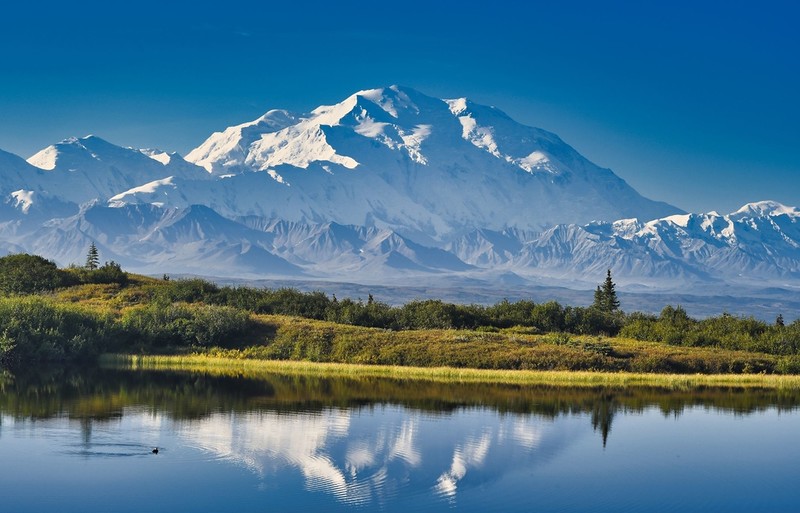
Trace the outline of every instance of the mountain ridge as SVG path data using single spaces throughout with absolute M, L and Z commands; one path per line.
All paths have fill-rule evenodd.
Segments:
M 273 109 L 256 119 L 215 132 L 185 156 L 157 149 L 122 148 L 95 136 L 65 139 L 25 159 L 0 150 L 0 249 L 34 251 L 65 264 L 82 262 L 86 246 L 95 241 L 104 255 L 140 272 L 194 272 L 227 277 L 278 277 L 384 283 L 446 275 L 463 282 L 502 280 L 512 284 L 539 283 L 590 285 L 609 268 L 621 285 L 676 289 L 726 283 L 775 286 L 800 284 L 800 209 L 771 201 L 752 202 L 729 214 L 693 214 L 641 196 L 610 170 L 594 165 L 554 133 L 520 124 L 501 110 L 463 98 L 439 100 L 409 88 L 394 86 L 359 91 L 332 105 L 323 105 L 305 114 Z
M 493 228 L 541 228 L 561 222 L 578 222 L 636 216 L 649 219 L 668 213 L 682 213 L 678 208 L 643 198 L 612 172 L 590 163 L 554 134 L 518 124 L 500 110 L 463 100 L 465 110 L 453 110 L 453 102 L 430 97 L 408 88 L 392 87 L 359 91 L 338 104 L 321 106 L 307 114 L 287 115 L 285 111 L 271 111 L 260 119 L 281 112 L 281 121 L 258 132 L 259 120 L 216 132 L 186 158 L 221 175 L 265 171 L 278 183 L 295 189 L 290 191 L 263 186 L 262 198 L 277 194 L 288 203 L 280 212 L 261 209 L 261 215 L 299 221 L 322 221 L 329 219 L 346 224 L 386 226 L 409 235 L 441 241 L 467 229 L 482 226 Z M 464 125 L 479 111 L 505 123 L 499 135 L 485 122 L 470 132 Z M 440 192 L 454 186 L 459 188 L 459 198 L 443 197 Z M 571 204 L 575 195 L 585 200 L 579 205 Z M 328 203 L 313 202 L 315 197 L 328 197 Z M 469 136 L 474 132 L 483 134 L 481 139 Z

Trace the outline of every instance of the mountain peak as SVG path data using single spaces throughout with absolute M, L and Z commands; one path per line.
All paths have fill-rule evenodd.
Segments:
M 249 212 L 268 211 L 292 221 L 334 220 L 347 225 L 373 224 L 407 231 L 403 234 L 418 232 L 437 240 L 477 227 L 537 230 L 558 222 L 576 223 L 634 217 L 649 219 L 682 212 L 675 207 L 645 199 L 611 171 L 594 165 L 554 134 L 518 123 L 498 108 L 477 104 L 466 98 L 446 100 L 431 97 L 408 87 L 395 85 L 358 91 L 336 104 L 319 106 L 306 115 L 296 116 L 274 109 L 257 120 L 216 132 L 185 158 L 216 175 L 238 175 L 265 170 L 276 181 L 275 175 L 293 186 L 277 188 L 252 182 L 264 190 L 259 200 L 255 191 L 248 191 Z M 228 199 L 230 205 L 240 200 Z
M 338 104 L 320 106 L 312 111 L 309 120 L 317 124 L 333 126 L 344 124 L 343 120 L 349 118 L 356 118 L 360 120 L 366 116 L 383 123 L 397 124 L 408 127 L 420 122 L 420 115 L 442 110 L 445 105 L 443 101 L 423 94 L 409 87 L 393 85 L 386 87 L 361 90 L 351 95 Z
M 298 116 L 290 111 L 282 109 L 271 109 L 251 123 L 245 123 L 242 127 L 254 126 L 267 127 L 278 130 L 297 122 Z
M 139 150 L 142 153 L 152 159 L 166 166 L 170 164 L 175 158 L 182 158 L 177 152 L 168 152 L 157 149 L 148 148 L 144 148 Z
M 55 145 L 57 147 L 76 147 L 86 149 L 91 146 L 101 146 L 116 147 L 115 145 L 93 134 L 89 134 L 82 137 L 77 137 L 73 136 L 65 139 Z
M 45 170 L 53 170 L 58 166 L 58 162 L 60 158 L 66 155 L 78 155 L 88 153 L 91 158 L 98 159 L 98 153 L 106 153 L 111 152 L 116 153 L 128 150 L 115 145 L 95 135 L 90 134 L 82 137 L 69 137 L 64 139 L 58 143 L 49 146 L 41 150 L 27 159 L 28 163 Z
M 768 217 L 782 215 L 788 215 L 791 217 L 800 217 L 800 211 L 795 207 L 787 206 L 779 202 L 771 200 L 760 201 L 749 203 L 730 215 L 740 217 L 744 216 L 763 217 Z
M 279 109 L 271 109 L 255 120 L 230 127 L 221 132 L 215 132 L 202 144 L 187 154 L 184 160 L 205 168 L 209 173 L 220 174 L 227 173 L 245 165 L 245 161 L 249 147 L 264 135 L 282 130 L 299 122 L 301 118 L 290 111 Z
M 361 91 L 354 95 L 362 97 L 374 103 L 394 118 L 399 119 L 401 111 L 412 112 L 419 115 L 420 109 L 415 103 L 415 98 L 423 97 L 428 98 L 412 88 L 393 85 L 388 87 Z
M 757 281 L 763 278 L 794 284 L 800 277 L 800 210 L 774 201 L 751 202 L 732 214 L 683 214 L 675 207 L 644 198 L 610 170 L 596 166 L 553 133 L 519 123 L 498 108 L 476 103 L 467 98 L 437 99 L 405 86 L 359 90 L 341 101 L 301 115 L 274 108 L 255 119 L 214 133 L 185 158 L 159 149 L 122 148 L 93 135 L 69 138 L 41 150 L 26 162 L 0 150 L 0 216 L 0 234 L 7 243 L 52 257 L 79 258 L 89 236 L 108 245 L 109 251 L 149 270 L 193 269 L 208 273 L 297 274 L 299 267 L 322 278 L 357 276 L 381 280 L 432 272 L 488 273 L 484 275 L 546 279 L 593 280 L 608 269 L 641 283 L 715 277 Z

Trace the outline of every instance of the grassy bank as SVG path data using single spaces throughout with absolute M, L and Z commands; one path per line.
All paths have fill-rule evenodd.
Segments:
M 259 339 L 250 338 L 245 347 L 229 349 L 212 348 L 201 351 L 205 355 L 236 359 L 284 360 L 411 367 L 439 367 L 506 370 L 587 371 L 680 374 L 736 374 L 781 373 L 785 357 L 764 354 L 703 347 L 683 347 L 616 337 L 577 336 L 560 333 L 540 335 L 513 328 L 492 332 L 472 330 L 415 330 L 395 331 L 353 326 L 280 315 L 258 315 L 251 318 L 261 335 Z
M 736 328 L 749 325 L 754 334 L 762 328 L 748 321 L 723 317 L 714 325 L 728 337 L 718 344 L 702 338 L 681 338 L 670 331 L 671 344 L 647 339 L 655 332 L 647 318 L 632 315 L 627 326 L 637 328 L 631 337 L 549 331 L 558 327 L 540 319 L 535 327 L 519 324 L 543 308 L 559 313 L 553 304 L 502 303 L 476 312 L 491 316 L 491 324 L 468 329 L 453 328 L 471 318 L 458 308 L 438 302 L 410 304 L 395 313 L 405 320 L 402 328 L 369 327 L 341 321 L 339 313 L 355 303 L 330 299 L 320 293 L 304 294 L 293 290 L 265 291 L 242 288 L 221 288 L 201 280 L 160 280 L 130 275 L 124 283 L 91 283 L 63 288 L 45 295 L 0 297 L 0 364 L 9 363 L 19 368 L 45 361 L 89 360 L 102 353 L 165 355 L 196 354 L 233 360 L 290 361 L 412 368 L 448 368 L 436 372 L 453 374 L 454 369 L 596 372 L 638 374 L 697 375 L 800 374 L 800 354 L 796 350 L 789 327 L 773 330 L 782 337 L 776 345 L 750 344 L 759 337 L 742 338 Z M 382 308 L 376 301 L 362 305 L 366 312 Z M 262 313 L 286 310 L 293 314 Z M 460 319 L 458 323 L 442 321 L 446 318 Z M 450 327 L 410 328 L 417 325 Z M 615 378 L 630 382 L 635 377 Z M 678 314 L 670 316 L 684 322 Z
M 672 389 L 690 389 L 708 387 L 722 387 L 800 389 L 800 376 L 785 376 L 758 374 L 736 374 L 694 375 L 600 372 L 501 370 L 452 368 L 448 367 L 413 367 L 312 362 L 241 359 L 196 354 L 176 356 L 104 355 L 101 360 L 102 365 L 118 368 L 149 370 L 172 370 L 205 373 L 222 376 L 239 376 L 254 378 L 268 374 L 328 377 L 384 378 L 451 383 L 479 383 L 517 385 L 539 385 L 573 387 L 658 387 Z

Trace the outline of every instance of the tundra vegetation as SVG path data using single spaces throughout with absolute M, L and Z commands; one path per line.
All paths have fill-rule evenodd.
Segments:
M 659 315 L 622 312 L 610 273 L 596 291 L 591 307 L 564 306 L 556 302 L 504 301 L 490 306 L 450 304 L 437 300 L 414 301 L 395 307 L 368 297 L 366 302 L 287 288 L 273 290 L 244 287 L 221 287 L 202 279 L 159 279 L 127 274 L 114 261 L 101 265 L 91 252 L 86 267 L 59 269 L 55 264 L 35 255 L 11 255 L 0 259 L 0 362 L 7 367 L 21 367 L 44 361 L 90 361 L 105 353 L 184 355 L 194 353 L 229 359 L 259 359 L 429 367 L 495 369 L 623 371 L 649 373 L 739 373 L 800 374 L 800 321 L 785 323 L 782 317 L 773 323 L 725 314 L 705 319 L 693 319 L 679 306 L 666 306 Z

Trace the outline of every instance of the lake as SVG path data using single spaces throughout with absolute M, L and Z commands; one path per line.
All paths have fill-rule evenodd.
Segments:
M 79 372 L 61 370 L 29 375 L 0 374 L 0 495 L 3 512 L 113 512 L 198 511 L 221 512 L 330 511 L 499 511 L 794 512 L 800 503 L 800 395 L 797 391 L 714 389 L 690 391 L 654 389 L 578 389 L 475 384 L 463 385 L 381 379 L 349 379 L 268 375 L 257 377 L 93 369 Z

